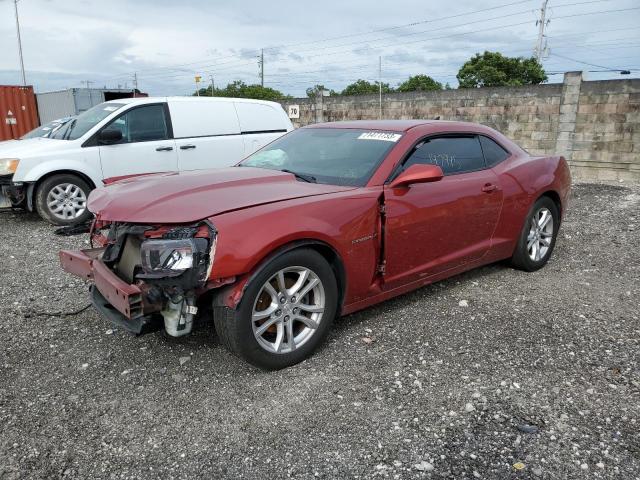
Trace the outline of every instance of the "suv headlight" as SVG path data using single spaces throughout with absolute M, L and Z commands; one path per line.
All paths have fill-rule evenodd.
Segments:
M 180 240 L 148 240 L 143 242 L 141 246 L 141 259 L 144 272 L 150 274 L 165 273 L 174 275 L 185 271 L 193 267 L 194 263 L 194 252 L 196 248 L 194 241 L 191 239 L 184 239 Z
M 19 163 L 19 159 L 13 158 L 6 158 L 4 159 L 0 159 L 0 175 L 14 174 L 16 171 Z

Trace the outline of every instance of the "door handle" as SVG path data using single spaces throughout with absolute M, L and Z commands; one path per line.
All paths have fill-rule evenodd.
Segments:
M 489 193 L 496 191 L 498 188 L 497 186 L 489 183 L 487 183 L 481 188 L 482 192 Z
M 196 146 L 192 144 L 189 144 L 180 146 L 180 147 L 181 150 L 194 149 L 196 148 Z
M 156 151 L 172 151 L 173 149 L 173 147 L 166 146 L 164 147 L 158 147 L 157 146 Z

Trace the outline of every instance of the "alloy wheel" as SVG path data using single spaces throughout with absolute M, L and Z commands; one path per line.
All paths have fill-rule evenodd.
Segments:
M 529 232 L 527 238 L 527 251 L 531 260 L 538 262 L 546 256 L 550 248 L 553 237 L 554 229 L 554 222 L 552 212 L 548 209 L 543 207 L 535 212 L 531 219 Z
M 262 287 L 253 306 L 251 323 L 254 335 L 259 345 L 265 350 L 271 353 L 281 354 L 293 352 L 307 342 L 316 332 L 324 314 L 326 299 L 324 287 L 319 277 L 309 268 L 297 266 L 282 269 L 275 273 Z

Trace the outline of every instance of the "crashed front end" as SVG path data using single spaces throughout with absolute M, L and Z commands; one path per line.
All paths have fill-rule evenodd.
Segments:
M 168 335 L 181 336 L 191 332 L 194 318 L 198 310 L 196 301 L 204 292 L 222 285 L 218 282 L 214 285 L 208 281 L 215 256 L 217 233 L 213 225 L 206 221 L 188 225 L 159 226 L 114 222 L 102 222 L 98 220 L 94 223 L 90 233 L 92 248 L 78 251 L 62 250 L 59 254 L 62 267 L 65 271 L 91 281 L 90 291 L 92 303 L 101 314 L 118 326 L 137 334 L 156 330 L 163 320 Z

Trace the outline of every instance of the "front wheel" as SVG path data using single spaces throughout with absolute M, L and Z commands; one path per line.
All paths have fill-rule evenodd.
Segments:
M 87 182 L 74 174 L 57 174 L 46 179 L 37 187 L 35 202 L 37 211 L 42 218 L 55 225 L 65 226 L 83 222 L 90 218 L 91 214 L 87 209 L 87 199 L 91 189 Z
M 543 267 L 549 260 L 554 248 L 560 223 L 559 211 L 554 201 L 547 197 L 541 197 L 534 204 L 526 220 L 514 253 L 511 260 L 513 266 L 526 271 L 534 271 Z
M 250 282 L 236 311 L 230 315 L 215 315 L 214 320 L 217 332 L 224 344 L 232 351 L 258 367 L 270 370 L 285 368 L 298 363 L 309 357 L 325 338 L 336 314 L 338 294 L 336 278 L 328 262 L 318 252 L 308 249 L 300 249 L 283 254 L 270 262 Z

